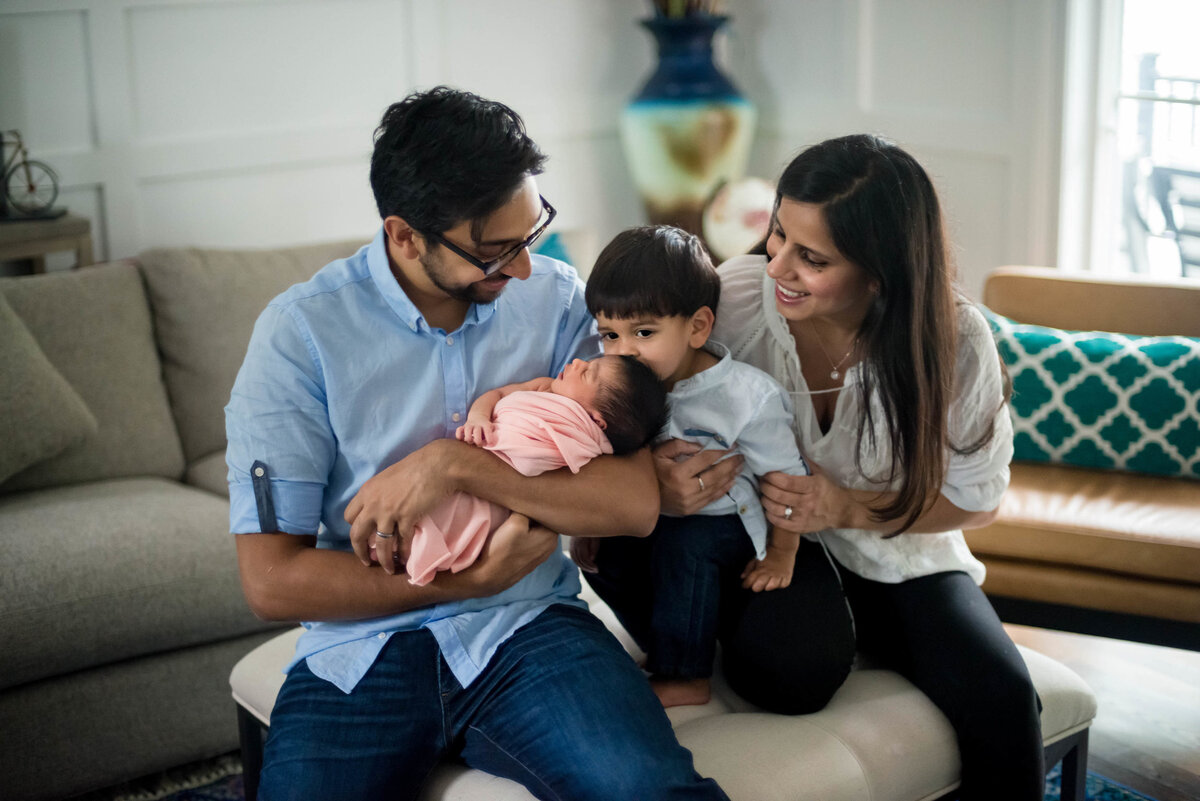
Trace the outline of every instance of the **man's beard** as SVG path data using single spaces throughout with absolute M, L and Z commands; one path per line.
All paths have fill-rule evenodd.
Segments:
M 427 253 L 417 257 L 429 280 L 439 289 L 452 298 L 474 304 L 481 304 L 490 303 L 497 298 L 500 292 L 485 292 L 478 281 L 461 287 L 455 287 L 446 283 L 441 273 L 441 259 Z

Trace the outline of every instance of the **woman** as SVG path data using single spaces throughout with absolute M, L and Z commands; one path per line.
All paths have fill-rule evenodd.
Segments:
M 954 288 L 937 195 L 921 165 L 898 147 L 873 136 L 857 135 L 826 141 L 801 153 L 782 173 L 765 253 L 735 258 L 721 266 L 722 300 L 714 336 L 739 358 L 769 372 L 794 394 L 796 436 L 815 473 L 807 478 L 768 473 L 760 487 L 769 522 L 823 543 L 853 613 L 852 643 L 872 660 L 904 675 L 932 699 L 954 725 L 963 759 L 961 799 L 1041 800 L 1044 782 L 1038 699 L 1023 661 L 980 589 L 985 569 L 967 550 L 961 530 L 990 523 L 1007 484 L 1012 450 L 1005 377 L 985 320 Z M 826 614 L 833 604 L 826 591 L 804 586 L 802 561 L 825 562 L 802 549 L 792 587 L 752 599 L 768 606 L 749 618 L 732 592 L 728 604 L 737 638 L 724 642 L 727 664 L 735 662 L 734 688 L 763 699 L 783 689 L 769 682 L 799 668 L 787 648 L 762 648 L 771 641 L 788 643 L 799 616 Z M 663 511 L 686 515 L 725 490 L 732 467 L 703 452 L 679 461 L 683 445 L 668 442 L 657 459 Z M 804 682 L 805 674 L 792 674 L 791 683 Z

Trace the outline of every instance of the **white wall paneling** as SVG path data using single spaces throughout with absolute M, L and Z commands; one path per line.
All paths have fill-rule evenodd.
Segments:
M 650 8 L 641 0 L 0 0 L 0 126 L 21 128 L 39 157 L 56 167 L 64 181 L 63 203 L 93 219 L 98 257 L 123 258 L 151 246 L 271 246 L 369 235 L 378 223 L 366 178 L 372 132 L 384 107 L 413 89 L 446 82 L 507 102 L 519 111 L 550 159 L 542 188 L 560 210 L 562 228 L 591 229 L 597 244 L 644 218 L 618 143 L 618 113 L 653 68 L 654 42 L 636 23 Z M 736 0 L 727 6 L 734 19 L 719 44 L 727 70 L 760 111 L 750 172 L 772 178 L 796 150 L 828 136 L 869 130 L 891 137 L 920 157 L 940 185 L 967 288 L 977 292 L 984 271 L 1003 262 L 1054 263 L 1057 229 L 1061 56 L 1066 0 Z
M 122 258 L 156 245 L 269 246 L 369 235 L 377 223 L 366 177 L 372 131 L 384 107 L 410 89 L 410 61 L 403 44 L 411 34 L 409 3 L 386 0 L 330 0 L 326 2 L 127 0 L 47 1 L 0 4 L 0 36 L 22 47 L 0 47 L 0 75 L 19 76 L 0 81 L 0 125 L 20 128 L 39 157 L 56 167 L 64 184 L 61 203 L 92 218 L 99 258 Z
M 937 183 L 955 241 L 962 281 L 977 296 L 985 272 L 999 264 L 1018 262 L 1052 264 L 1055 257 L 1064 0 L 1033 3 L 1022 0 L 863 0 L 814 0 L 800 3 L 764 2 L 734 21 L 746 46 L 730 53 L 732 65 L 763 110 L 761 135 L 751 168 L 759 174 L 773 177 L 797 150 L 828 137 L 856 132 L 876 132 L 894 140 L 922 161 Z

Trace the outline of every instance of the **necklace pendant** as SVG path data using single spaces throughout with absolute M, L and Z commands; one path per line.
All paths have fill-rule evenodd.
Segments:
M 835 381 L 839 380 L 841 373 L 835 368 L 830 374 L 830 378 Z

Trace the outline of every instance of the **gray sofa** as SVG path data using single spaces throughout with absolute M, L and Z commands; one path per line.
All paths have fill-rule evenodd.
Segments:
M 227 513 L 223 410 L 255 318 L 271 297 L 335 258 L 353 253 L 359 242 L 264 252 L 162 250 L 144 253 L 135 261 L 94 266 L 70 272 L 0 279 L 0 644 L 0 798 L 57 799 L 235 749 L 239 738 L 227 677 L 238 659 L 278 631 L 249 613 L 241 592 Z

